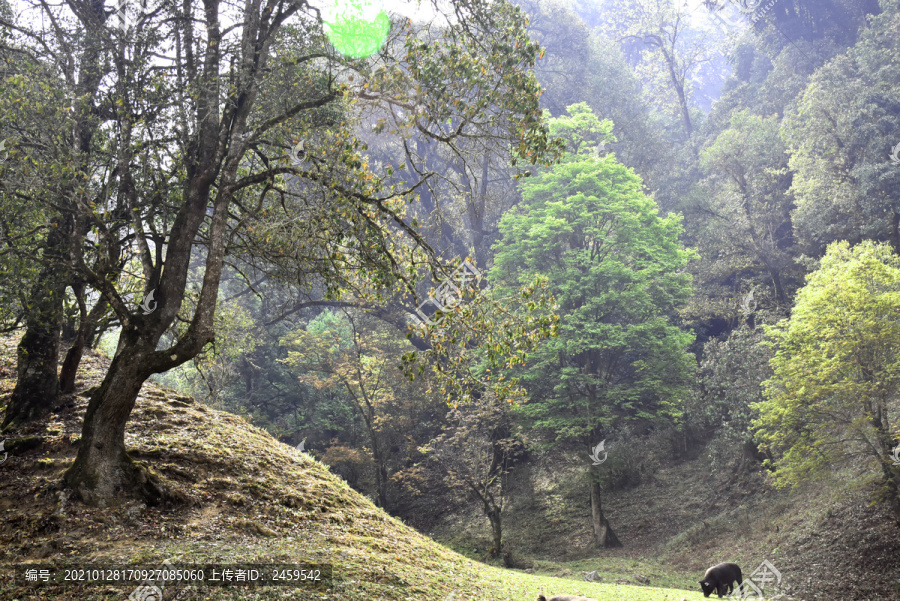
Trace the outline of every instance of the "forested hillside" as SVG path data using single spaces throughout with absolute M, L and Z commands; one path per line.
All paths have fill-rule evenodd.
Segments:
M 235 455 L 253 453 L 279 474 L 299 456 L 351 506 L 368 504 L 473 559 L 507 570 L 512 588 L 440 586 L 445 575 L 400 585 L 391 554 L 388 531 L 370 534 L 373 564 L 390 573 L 385 587 L 325 588 L 284 598 L 533 599 L 539 591 L 520 571 L 563 577 L 541 583 L 549 594 L 640 595 L 631 589 L 582 588 L 585 581 L 648 587 L 647 599 L 698 592 L 705 568 L 734 560 L 757 596 L 785 599 L 900 600 L 900 0 L 281 0 L 225 2 L 0 0 L 0 333 L 3 337 L 2 497 L 7 591 L 20 597 L 45 594 L 16 580 L 15 566 L 63 559 L 96 541 L 77 515 L 113 516 L 136 506 L 171 512 L 172 540 L 182 544 L 195 516 L 292 505 L 296 489 L 251 476 L 240 493 L 207 472 L 221 459 L 227 478 L 241 478 Z M 103 560 L 213 562 L 217 554 L 146 544 L 127 527 Z M 260 438 L 240 454 L 224 443 L 196 449 L 194 437 L 224 435 L 234 424 Z M 147 406 L 149 390 L 171 399 L 191 415 L 175 416 Z M 302 512 L 332 511 L 325 491 L 304 496 Z M 41 519 L 18 513 L 25 490 L 43 506 Z M 288 535 L 269 523 L 253 535 L 283 542 Z M 334 562 L 336 540 L 325 534 L 321 557 Z M 283 554 L 258 551 L 257 563 L 279 563 Z M 173 429 L 153 443 L 133 437 Z M 109 599 L 132 591 L 107 585 Z M 232 594 L 204 588 L 204 599 Z

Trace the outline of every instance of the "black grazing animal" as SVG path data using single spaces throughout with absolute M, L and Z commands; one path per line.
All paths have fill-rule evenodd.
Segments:
M 740 567 L 733 563 L 721 563 L 708 569 L 700 583 L 703 592 L 705 597 L 709 597 L 712 592 L 716 591 L 720 599 L 726 592 L 730 593 L 734 591 L 733 583 L 736 581 L 740 587 L 742 583 L 742 575 Z

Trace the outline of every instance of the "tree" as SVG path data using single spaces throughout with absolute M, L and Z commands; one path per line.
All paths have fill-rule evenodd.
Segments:
M 285 336 L 281 343 L 289 349 L 287 358 L 282 361 L 301 373 L 298 378 L 320 390 L 335 387 L 342 388 L 364 426 L 376 471 L 376 489 L 379 507 L 388 507 L 388 485 L 391 475 L 388 468 L 389 443 L 386 435 L 390 429 L 401 425 L 402 413 L 393 409 L 405 399 L 411 399 L 410 390 L 397 380 L 398 373 L 396 363 L 409 343 L 402 338 L 393 337 L 384 325 L 375 330 L 371 323 L 364 330 L 365 320 L 345 309 L 340 314 L 324 311 L 306 328 Z
M 429 443 L 426 448 L 439 470 L 445 473 L 445 482 L 450 489 L 459 493 L 473 495 L 481 502 L 483 511 L 490 523 L 492 534 L 491 557 L 498 557 L 503 548 L 502 531 L 502 512 L 506 495 L 506 478 L 512 462 L 524 451 L 521 441 L 512 436 L 509 410 L 492 394 L 488 393 L 478 400 L 452 409 L 448 416 L 449 425 L 442 434 Z
M 900 408 L 900 365 L 895 350 L 900 341 L 900 324 L 896 318 L 900 301 L 900 259 L 884 244 L 866 241 L 853 247 L 846 241 L 830 245 L 817 270 L 809 275 L 806 286 L 799 291 L 791 318 L 765 330 L 777 342 L 772 378 L 764 382 L 766 400 L 754 405 L 761 415 L 754 425 L 760 440 L 778 456 L 775 483 L 780 486 L 797 485 L 827 470 L 830 466 L 861 457 L 869 470 L 880 472 L 880 498 L 887 503 L 900 527 L 900 468 L 891 465 L 891 452 L 898 442 L 894 434 Z
M 793 187 L 797 207 L 793 214 L 795 228 L 807 254 L 818 258 L 830 242 L 845 240 L 855 243 L 864 239 L 889 240 L 896 252 L 900 252 L 900 168 L 890 160 L 893 148 L 900 142 L 900 105 L 895 95 L 900 82 L 900 68 L 895 59 L 900 49 L 900 9 L 895 2 L 886 2 L 883 14 L 873 18 L 870 27 L 864 31 L 858 44 L 817 71 L 792 111 L 786 116 L 783 133 L 791 155 L 790 166 L 795 173 Z
M 777 117 L 762 118 L 740 110 L 733 115 L 730 123 L 701 154 L 700 164 L 705 176 L 691 195 L 693 202 L 687 206 L 692 225 L 691 238 L 705 260 L 695 268 L 700 279 L 713 285 L 725 285 L 756 277 L 770 285 L 770 296 L 781 306 L 787 305 L 792 283 L 799 277 L 792 252 L 793 242 L 790 212 L 793 206 L 789 192 L 791 176 L 787 168 L 788 157 L 781 142 L 779 124 Z M 719 306 L 717 315 L 728 314 L 728 308 Z M 732 296 L 725 302 L 734 307 Z M 704 288 L 704 294 L 709 297 L 714 295 Z
M 769 22 L 781 32 L 778 41 L 783 47 L 792 41 L 826 39 L 849 46 L 855 41 L 858 31 L 865 26 L 865 22 L 867 14 L 876 14 L 880 12 L 878 0 L 786 0 L 772 5 L 765 15 L 765 21 Z
M 668 100 L 660 102 L 660 106 L 667 108 L 672 105 L 682 122 L 685 138 L 691 148 L 694 126 L 691 114 L 693 107 L 691 99 L 691 78 L 698 67 L 709 60 L 706 41 L 699 32 L 691 31 L 689 18 L 690 10 L 687 5 L 669 0 L 622 0 L 621 6 L 624 31 L 623 40 L 634 39 L 642 41 L 650 50 L 650 54 L 657 62 L 652 71 L 645 74 L 664 83 L 675 96 L 674 103 Z
M 56 402 L 60 391 L 60 381 L 57 374 L 61 327 L 64 315 L 63 308 L 67 286 L 81 286 L 72 268 L 79 242 L 86 233 L 85 220 L 70 208 L 83 192 L 83 176 L 92 144 L 93 127 L 89 108 L 81 102 L 71 103 L 61 82 L 68 81 L 74 97 L 81 98 L 94 94 L 99 86 L 100 72 L 92 66 L 75 73 L 71 61 L 57 63 L 66 66 L 63 73 L 57 73 L 37 59 L 23 46 L 14 45 L 2 54 L 25 55 L 16 61 L 18 72 L 10 76 L 3 89 L 4 105 L 10 107 L 8 117 L 15 125 L 15 132 L 4 128 L 5 157 L 15 144 L 14 160 L 3 177 L 3 195 L 8 199 L 18 197 L 18 202 L 36 205 L 27 212 L 38 219 L 29 225 L 23 239 L 13 237 L 9 222 L 4 224 L 6 250 L 10 259 L 17 255 L 19 260 L 35 261 L 36 277 L 27 282 L 28 291 L 22 300 L 25 330 L 17 348 L 17 380 L 4 417 L 3 428 L 11 428 L 44 417 Z M 96 57 L 100 41 L 96 35 L 86 35 L 81 48 L 81 59 Z M 72 354 L 66 374 L 78 367 Z M 35 181 L 37 173 L 45 175 L 39 183 Z M 67 391 L 70 387 L 67 378 L 62 384 Z M 11 217 L 19 212 L 15 210 L 7 214 Z
M 569 106 L 569 115 L 549 121 L 551 133 L 565 138 L 568 151 L 562 163 L 522 182 L 523 203 L 501 220 L 502 241 L 497 244 L 491 276 L 496 288 L 510 287 L 539 273 L 547 275 L 551 292 L 558 298 L 560 317 L 559 336 L 541 346 L 523 379 L 529 386 L 532 401 L 518 409 L 536 428 L 550 434 L 556 445 L 574 442 L 586 451 L 613 429 L 630 420 L 651 425 L 654 421 L 677 419 L 695 363 L 685 350 L 693 337 L 670 323 L 670 317 L 690 292 L 689 276 L 683 271 L 691 255 L 679 244 L 680 216 L 660 217 L 654 202 L 641 191 L 641 179 L 617 161 L 613 154 L 599 158 L 595 149 L 608 136 L 613 124 L 599 121 L 584 103 Z M 599 482 L 593 481 L 594 534 L 599 545 L 608 545 L 615 539 L 600 508 Z
M 598 117 L 611 120 L 615 125 L 615 142 L 610 142 L 604 150 L 614 151 L 621 162 L 631 167 L 642 176 L 649 187 L 669 189 L 665 184 L 670 176 L 679 148 L 661 135 L 661 128 L 652 123 L 650 106 L 643 101 L 642 84 L 616 43 L 589 31 L 583 19 L 602 13 L 595 7 L 585 7 L 580 16 L 562 4 L 524 0 L 520 3 L 530 16 L 529 34 L 545 48 L 545 54 L 536 64 L 535 73 L 543 88 L 541 103 L 554 116 L 565 115 L 567 105 L 585 101 Z
M 403 208 L 422 178 L 404 186 L 391 165 L 368 164 L 364 145 L 350 134 L 347 116 L 363 102 L 373 107 L 412 106 L 411 89 L 423 92 L 428 109 L 405 117 L 401 128 L 415 128 L 439 145 L 486 134 L 492 119 L 506 124 L 504 138 L 521 160 L 547 162 L 554 154 L 537 109 L 538 88 L 528 71 L 539 49 L 526 38 L 522 15 L 507 4 L 468 0 L 454 4 L 447 28 L 431 27 L 421 38 L 398 22 L 377 60 L 349 61 L 326 46 L 317 11 L 305 4 L 278 0 L 272 4 L 251 3 L 238 9 L 215 0 L 203 3 L 165 4 L 137 16 L 139 27 L 122 31 L 98 3 L 72 4 L 71 19 L 46 18 L 46 30 L 33 30 L 41 25 L 14 26 L 30 44 L 30 51 L 50 64 L 73 65 L 77 72 L 104 76 L 102 88 L 79 98 L 78 108 L 114 132 L 100 197 L 91 198 L 87 185 L 70 208 L 72 217 L 86 222 L 97 258 L 90 266 L 82 253 L 75 253 L 73 269 L 87 284 L 102 293 L 122 325 L 119 348 L 102 383 L 89 402 L 77 457 L 64 479 L 86 503 L 105 503 L 122 490 L 153 503 L 171 499 L 163 484 L 127 457 L 123 433 L 143 381 L 193 359 L 215 336 L 214 319 L 225 256 L 254 274 L 266 264 L 291 274 L 299 286 L 316 286 L 332 299 L 356 285 L 372 294 L 408 283 L 417 266 L 433 259 L 434 253 L 403 218 Z M 142 265 L 143 298 L 128 299 L 114 277 L 121 260 L 117 244 L 124 230 Z M 345 217 L 355 217 L 365 223 L 370 246 L 346 251 L 349 236 L 333 236 Z M 191 262 L 203 265 L 203 279 L 194 303 L 185 294 Z M 69 39 L 82 34 L 93 41 L 81 56 L 67 51 Z M 301 136 L 309 152 L 290 165 L 285 152 L 295 146 Z M 150 312 L 133 307 L 152 295 L 154 304 Z M 175 334 L 168 346 L 159 346 L 165 334 Z M 239 25 L 222 28 L 222 20 Z M 127 214 L 127 226 L 116 218 Z
M 704 345 L 699 374 L 701 393 L 686 419 L 693 428 L 703 428 L 713 472 L 727 472 L 728 468 L 733 468 L 727 486 L 747 472 L 752 462 L 760 459 L 761 455 L 750 428 L 754 415 L 750 405 L 764 400 L 762 382 L 769 378 L 772 372 L 769 362 L 774 353 L 764 339 L 763 330 L 741 327 L 731 332 L 726 340 L 711 339 Z M 733 466 L 736 453 L 740 455 L 737 466 Z

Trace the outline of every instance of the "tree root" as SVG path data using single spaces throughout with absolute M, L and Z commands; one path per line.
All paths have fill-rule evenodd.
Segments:
M 73 489 L 77 497 L 87 505 L 101 507 L 121 504 L 126 499 L 136 499 L 150 506 L 172 507 L 196 504 L 192 499 L 166 484 L 162 478 L 149 469 L 125 455 L 112 469 L 104 470 L 106 474 L 100 475 L 101 469 L 87 471 L 74 465 L 66 472 L 64 479 L 67 485 Z

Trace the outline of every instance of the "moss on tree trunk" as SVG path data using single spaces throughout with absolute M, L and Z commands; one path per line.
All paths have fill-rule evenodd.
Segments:
M 79 449 L 74 463 L 64 475 L 65 481 L 87 505 L 106 506 L 122 494 L 140 499 L 150 505 L 183 501 L 184 497 L 173 493 L 155 476 L 130 458 L 124 446 L 124 430 L 140 389 L 148 374 L 142 373 L 144 362 L 140 352 L 123 352 L 114 359 L 101 386 L 92 395 L 85 417 Z
M 59 282 L 59 274 L 49 267 L 41 271 L 41 277 L 31 290 L 30 297 L 34 307 L 28 314 L 26 331 L 17 347 L 17 381 L 6 410 L 3 425 L 4 429 L 17 427 L 45 417 L 57 401 L 60 389 L 57 372 L 60 332 L 63 319 L 63 298 L 66 284 Z

